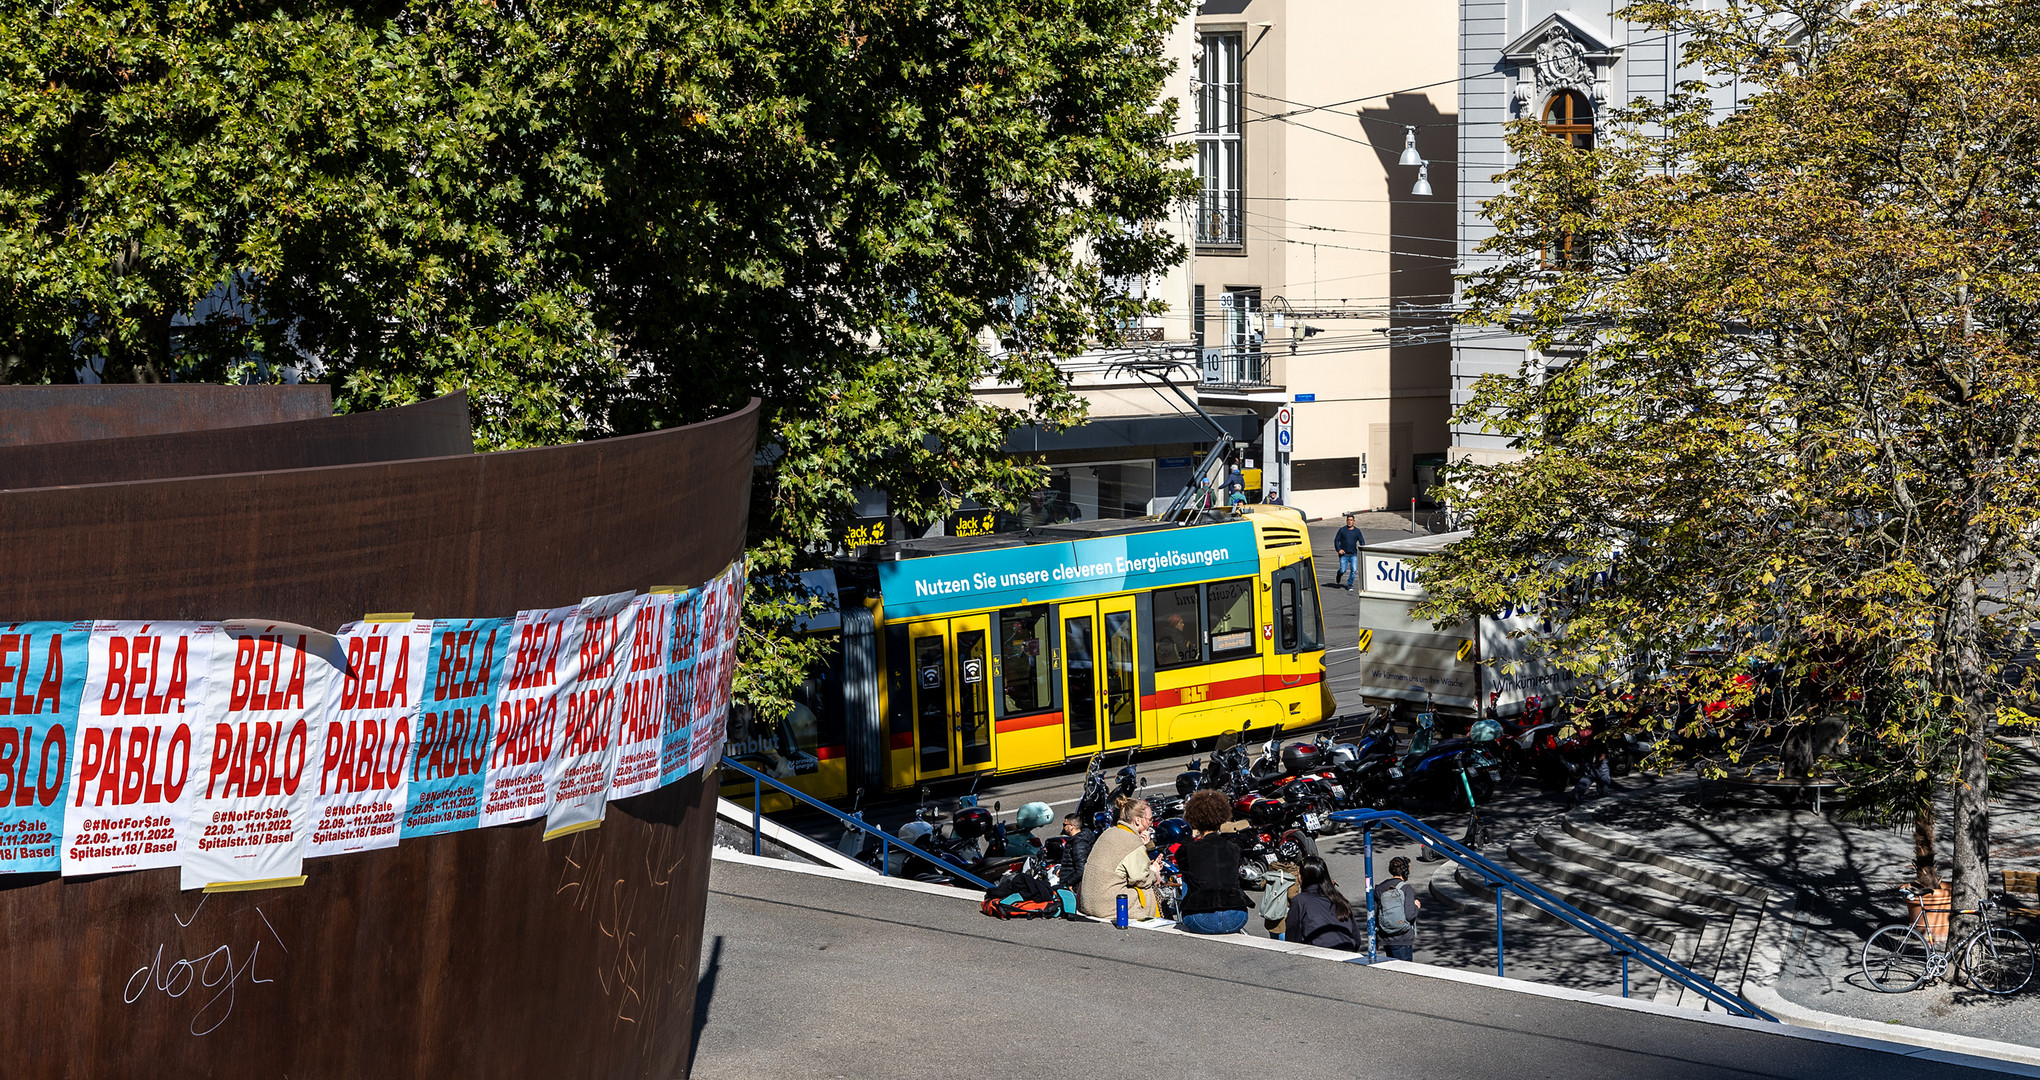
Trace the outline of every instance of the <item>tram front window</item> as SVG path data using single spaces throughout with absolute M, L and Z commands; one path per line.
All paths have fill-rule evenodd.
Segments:
M 916 638 L 914 645 L 917 707 L 916 714 L 919 733 L 921 768 L 923 772 L 935 772 L 950 768 L 947 706 L 945 690 L 945 660 L 943 638 L 936 636 Z

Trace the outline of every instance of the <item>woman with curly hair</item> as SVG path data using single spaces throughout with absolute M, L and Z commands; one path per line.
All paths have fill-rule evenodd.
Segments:
M 1184 893 L 1180 905 L 1179 928 L 1197 934 L 1226 934 L 1240 932 L 1246 924 L 1249 906 L 1239 883 L 1242 852 L 1236 835 L 1219 829 L 1231 819 L 1231 805 L 1223 793 L 1207 789 L 1194 792 L 1185 804 L 1184 815 L 1194 837 L 1178 849 L 1177 860 L 1183 879 Z

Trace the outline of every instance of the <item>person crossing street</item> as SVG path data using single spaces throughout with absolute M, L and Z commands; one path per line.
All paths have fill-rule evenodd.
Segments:
M 1344 526 L 1334 535 L 1334 546 L 1338 559 L 1339 568 L 1335 576 L 1334 585 L 1352 591 L 1357 591 L 1359 551 L 1364 544 L 1364 537 L 1361 530 L 1356 526 L 1354 514 L 1347 514 L 1344 520 Z

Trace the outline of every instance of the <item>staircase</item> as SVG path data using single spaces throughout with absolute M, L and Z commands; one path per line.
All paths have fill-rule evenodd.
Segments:
M 1527 840 L 1512 842 L 1504 856 L 1487 853 L 1577 908 L 1633 936 L 1731 992 L 1739 993 L 1761 919 L 1778 915 L 1789 899 L 1717 867 L 1664 853 L 1613 830 L 1566 817 L 1546 825 Z M 1462 866 L 1431 878 L 1428 891 L 1441 908 L 1491 913 L 1495 910 L 1495 890 L 1477 870 Z M 1631 994 L 1665 1004 L 1709 1008 L 1703 998 L 1639 965 L 1631 964 Z M 1504 890 L 1501 902 L 1511 921 L 1549 922 L 1551 916 Z M 1559 926 L 1542 935 L 1530 935 L 1531 943 L 1567 933 Z M 1509 957 L 1518 957 L 1521 946 L 1510 947 Z

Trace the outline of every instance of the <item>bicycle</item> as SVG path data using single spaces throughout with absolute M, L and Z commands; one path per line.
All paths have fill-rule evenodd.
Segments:
M 1863 946 L 1862 967 L 1866 979 L 1878 992 L 1903 993 L 1947 973 L 1956 957 L 1961 957 L 1960 969 L 1976 988 L 1995 995 L 2009 995 L 2023 988 L 2033 976 L 2034 947 L 2018 932 L 1991 923 L 1992 915 L 2002 910 L 1994 897 L 1978 908 L 1957 913 L 1980 916 L 1980 926 L 1946 951 L 1940 950 L 1922 928 L 1927 912 L 1923 902 L 1910 923 L 1883 926 L 1871 934 Z M 1908 886 L 1896 890 L 1909 901 L 1922 901 L 1922 895 Z

